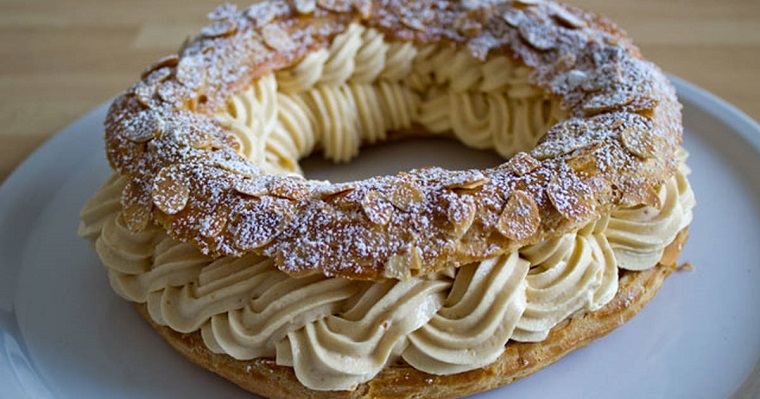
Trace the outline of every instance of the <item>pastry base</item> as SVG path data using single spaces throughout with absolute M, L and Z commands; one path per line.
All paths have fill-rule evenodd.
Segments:
M 270 398 L 456 398 L 505 385 L 536 372 L 558 360 L 570 352 L 585 346 L 625 323 L 639 312 L 655 295 L 665 278 L 677 268 L 676 261 L 688 236 L 688 227 L 680 232 L 673 242 L 667 247 L 658 265 L 648 270 L 637 272 L 625 271 L 620 273 L 618 293 L 608 304 L 599 310 L 581 315 L 565 321 L 554 327 L 544 341 L 537 343 L 508 342 L 504 353 L 495 362 L 484 368 L 452 375 L 438 376 L 421 372 L 402 362 L 386 368 L 373 379 L 359 386 L 353 391 L 316 391 L 308 389 L 298 382 L 292 368 L 279 366 L 271 359 L 258 359 L 247 361 L 236 360 L 228 355 L 211 353 L 203 342 L 200 332 L 185 334 L 179 333 L 167 327 L 155 324 L 148 314 L 146 304 L 134 304 L 142 316 L 178 351 L 194 363 L 231 381 L 250 392 Z

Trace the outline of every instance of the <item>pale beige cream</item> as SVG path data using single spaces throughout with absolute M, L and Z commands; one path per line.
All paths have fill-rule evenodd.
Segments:
M 465 50 L 430 44 L 420 48 L 408 42 L 386 42 L 379 31 L 354 24 L 336 38 L 328 48 L 313 52 L 293 67 L 258 79 L 248 90 L 233 96 L 224 112 L 217 115 L 217 119 L 229 126 L 241 142 L 242 154 L 271 173 L 301 172 L 296 161 L 319 146 L 327 158 L 337 161 L 347 161 L 358 154 L 360 145 L 385 139 L 388 131 L 404 131 L 418 124 L 429 134 L 452 133 L 462 142 L 474 148 L 495 150 L 504 157 L 532 148 L 548 127 L 565 118 L 565 113 L 557 100 L 549 97 L 529 83 L 530 69 L 502 56 L 497 56 L 484 63 L 476 59 Z
M 190 245 L 169 239 L 160 228 L 152 227 L 139 234 L 130 232 L 119 217 L 118 196 L 125 182 L 120 178 L 111 178 L 84 209 L 81 233 L 96 239 L 96 249 L 107 269 L 114 290 L 128 300 L 147 304 L 152 320 L 180 332 L 202 331 L 204 342 L 214 352 L 225 353 L 239 360 L 273 356 L 278 364 L 293 366 L 300 381 L 310 389 L 348 389 L 375 376 L 384 366 L 400 357 L 420 370 L 436 374 L 448 374 L 482 367 L 500 356 L 508 339 L 535 342 L 545 338 L 550 329 L 573 314 L 595 310 L 605 305 L 617 291 L 617 267 L 639 270 L 654 266 L 647 256 L 637 258 L 628 256 L 630 252 L 659 254 L 690 221 L 694 200 L 683 168 L 660 189 L 663 208 L 641 207 L 619 210 L 578 231 L 533 245 L 500 257 L 428 276 L 377 283 L 313 276 L 295 279 L 276 269 L 270 259 L 254 255 L 213 260 Z M 629 261 L 623 265 L 617 258 Z
M 278 364 L 293 367 L 300 383 L 313 390 L 344 390 L 370 380 L 390 363 L 400 358 L 419 370 L 442 376 L 480 368 L 493 362 L 504 352 L 506 341 L 540 342 L 554 326 L 574 315 L 596 310 L 608 303 L 617 291 L 618 267 L 640 271 L 654 266 L 676 234 L 690 223 L 694 199 L 685 176 L 687 172 L 683 163 L 678 173 L 659 188 L 661 207 L 641 206 L 615 210 L 577 231 L 531 245 L 498 257 L 425 276 L 377 283 L 313 276 L 295 279 L 276 269 L 270 259 L 256 255 L 212 260 L 189 244 L 177 243 L 155 226 L 134 235 L 122 221 L 118 202 L 125 180 L 113 177 L 83 210 L 82 234 L 93 238 L 115 291 L 128 300 L 146 304 L 152 321 L 185 334 L 200 330 L 206 346 L 215 353 L 225 353 L 236 359 L 274 358 Z M 528 70 L 501 56 L 482 63 L 463 51 L 432 45 L 418 48 L 409 43 L 386 43 L 378 31 L 354 25 L 336 38 L 329 48 L 314 52 L 293 68 L 259 78 L 250 88 L 230 98 L 226 111 L 216 118 L 231 128 L 240 142 L 243 155 L 272 174 L 300 173 L 297 160 L 319 147 L 330 160 L 346 161 L 357 155 L 360 145 L 385 139 L 388 131 L 409 129 L 416 123 L 432 134 L 448 132 L 470 147 L 495 150 L 506 157 L 532 147 L 545 129 L 565 117 L 559 104 L 528 84 Z

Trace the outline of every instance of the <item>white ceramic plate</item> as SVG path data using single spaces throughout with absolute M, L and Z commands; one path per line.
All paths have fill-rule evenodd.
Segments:
M 76 236 L 79 209 L 109 174 L 103 151 L 101 122 L 107 108 L 103 105 L 68 127 L 38 150 L 0 188 L 0 398 L 46 398 L 246 398 L 251 396 L 212 374 L 195 367 L 173 351 L 125 302 L 112 293 L 103 270 L 89 243 Z M 590 397 L 641 398 L 696 398 L 759 397 L 760 385 L 760 126 L 721 100 L 685 82 L 674 79 L 685 106 L 686 147 L 690 152 L 691 180 L 698 201 L 689 241 L 681 259 L 694 264 L 695 271 L 677 273 L 668 279 L 655 299 L 632 321 L 587 348 L 576 351 L 548 369 L 503 388 L 481 394 L 478 398 L 527 397 L 561 398 Z M 445 157 L 447 167 L 481 166 L 495 161 L 477 152 L 462 151 L 458 145 L 417 141 L 366 150 L 352 166 L 333 169 L 329 175 L 338 180 L 390 172 L 433 163 Z M 307 170 L 315 177 L 328 176 L 326 163 L 310 162 Z

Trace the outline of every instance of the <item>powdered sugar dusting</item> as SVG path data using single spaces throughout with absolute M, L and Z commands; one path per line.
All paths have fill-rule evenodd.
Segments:
M 135 231 L 155 219 L 173 238 L 192 243 L 208 254 L 237 256 L 251 251 L 273 257 L 279 268 L 296 276 L 315 272 L 361 279 L 383 279 L 385 264 L 391 259 L 407 259 L 407 268 L 418 267 L 423 275 L 446 266 L 481 260 L 575 228 L 614 205 L 642 199 L 675 170 L 675 150 L 681 139 L 680 109 L 671 86 L 656 67 L 642 59 L 628 39 L 605 20 L 574 8 L 546 1 L 417 1 L 379 0 L 357 8 L 345 1 L 299 2 L 298 10 L 286 1 L 261 2 L 241 11 L 225 4 L 210 15 L 212 21 L 199 38 L 185 45 L 178 57 L 168 56 L 149 68 L 138 82 L 112 104 L 106 123 L 107 154 L 113 167 L 130 179 L 122 199 L 125 221 Z M 438 168 L 422 169 L 340 185 L 268 176 L 237 153 L 240 144 L 233 135 L 210 116 L 223 106 L 230 94 L 249 85 L 255 78 L 297 62 L 310 51 L 326 46 L 331 38 L 359 19 L 383 32 L 388 39 L 466 47 L 482 61 L 497 53 L 507 53 L 532 68 L 531 81 L 562 100 L 571 118 L 552 127 L 534 149 L 502 167 L 478 171 L 449 171 Z

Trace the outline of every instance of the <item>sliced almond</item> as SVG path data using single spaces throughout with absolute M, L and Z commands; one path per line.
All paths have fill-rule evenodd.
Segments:
M 254 197 L 260 197 L 265 196 L 270 194 L 269 190 L 267 187 L 268 183 L 266 179 L 262 178 L 242 178 L 234 181 L 232 186 L 234 190 L 239 193 Z
M 586 22 L 569 11 L 561 6 L 557 5 L 552 8 L 552 16 L 561 24 L 566 27 L 573 29 L 579 29 L 587 27 Z
M 593 97 L 583 105 L 584 112 L 587 116 L 591 116 L 603 113 L 622 109 L 633 101 L 635 97 L 631 93 L 619 92 L 621 93 L 607 94 L 599 94 Z
M 401 210 L 406 210 L 415 204 L 422 202 L 425 199 L 423 194 L 415 182 L 411 180 L 406 179 L 399 182 L 392 187 L 386 197 L 394 206 Z
M 560 214 L 567 219 L 575 221 L 586 220 L 594 214 L 595 206 L 590 187 L 581 181 L 575 176 L 569 173 L 565 173 L 561 178 L 556 177 L 552 179 L 547 188 L 547 193 L 551 202 Z
M 531 46 L 538 50 L 544 51 L 552 49 L 556 47 L 557 33 L 552 26 L 546 25 L 532 19 L 526 19 L 518 25 L 518 30 L 522 39 Z
M 387 260 L 384 266 L 384 277 L 399 280 L 405 280 L 411 277 L 411 270 L 420 270 L 422 266 L 421 251 L 415 246 L 408 246 L 403 253 L 394 255 Z
M 350 2 L 346 0 L 316 0 L 319 7 L 330 11 L 337 12 L 346 12 L 350 11 L 352 6 Z
M 130 231 L 135 232 L 139 232 L 144 230 L 152 219 L 152 211 L 153 205 L 148 190 L 130 180 L 125 186 L 121 194 L 122 214 L 125 223 Z
M 502 19 L 510 26 L 516 28 L 520 26 L 522 22 L 526 19 L 525 14 L 520 10 L 509 8 L 502 15 Z
M 289 216 L 284 209 L 277 209 L 273 206 L 266 206 L 273 204 L 269 203 L 264 206 L 246 210 L 237 215 L 230 229 L 236 238 L 236 243 L 242 250 L 246 251 L 262 247 L 268 244 L 276 237 L 283 232 L 286 227 Z
M 541 163 L 536 159 L 530 155 L 524 152 L 520 152 L 515 155 L 508 161 L 501 166 L 513 172 L 519 176 L 523 176 L 531 172 L 540 167 Z
M 157 61 L 145 69 L 141 75 L 141 78 L 144 79 L 151 73 L 156 70 L 166 67 L 170 68 L 176 66 L 179 62 L 179 57 L 174 54 L 166 56 L 161 58 Z
M 150 112 L 143 112 L 129 123 L 125 125 L 123 132 L 124 137 L 133 142 L 141 143 L 149 141 L 161 134 L 163 127 L 163 121 L 154 114 Z
M 253 178 L 263 175 L 261 169 L 246 160 L 230 149 L 226 149 L 226 151 L 214 151 L 209 154 L 210 160 L 214 165 L 222 169 L 237 175 Z
M 628 188 L 624 190 L 620 201 L 620 205 L 626 207 L 631 207 L 641 205 L 651 206 L 661 210 L 662 204 L 658 191 L 646 184 L 643 184 L 638 186 Z
M 168 67 L 164 67 L 155 70 L 150 73 L 145 77 L 143 78 L 144 82 L 148 85 L 154 85 L 160 83 L 164 81 L 170 77 L 172 73 L 172 69 Z
M 295 7 L 297 12 L 301 14 L 310 14 L 315 10 L 316 6 L 316 0 L 295 0 Z
M 407 27 L 415 30 L 425 32 L 426 28 L 422 21 L 417 18 L 413 16 L 403 15 L 399 18 L 402 24 Z
M 142 84 L 139 84 L 134 90 L 135 96 L 140 104 L 149 109 L 153 104 L 154 98 L 156 91 L 156 87 Z
M 477 170 L 469 170 L 467 171 L 450 173 L 447 177 L 442 180 L 442 185 L 449 189 L 455 190 L 459 189 L 472 190 L 490 182 L 490 179 L 481 172 Z
M 219 236 L 223 232 L 227 222 L 226 212 L 217 212 L 212 214 L 206 215 L 199 219 L 199 232 L 203 237 L 212 238 Z
M 200 56 L 191 56 L 182 58 L 177 66 L 176 75 L 177 81 L 189 88 L 196 89 L 204 85 L 206 77 L 206 73 L 203 60 Z
M 309 195 L 310 188 L 308 183 L 301 179 L 289 177 L 278 177 L 271 180 L 267 186 L 268 189 L 271 195 L 292 200 L 299 200 Z
M 201 29 L 201 34 L 205 37 L 212 38 L 229 36 L 235 33 L 237 29 L 237 24 L 231 19 L 225 19 L 214 22 L 210 25 L 208 25 Z
M 655 130 L 632 127 L 622 131 L 620 137 L 625 148 L 630 152 L 638 157 L 645 159 L 656 157 L 657 155 L 661 153 L 663 145 L 662 139 Z
M 277 11 L 274 4 L 270 2 L 260 2 L 252 5 L 246 10 L 245 14 L 247 18 L 254 22 L 254 27 L 262 27 L 272 21 L 276 16 Z
M 340 183 L 336 184 L 332 184 L 324 186 L 319 186 L 319 193 L 322 199 L 324 200 L 334 196 L 350 192 L 356 189 L 359 186 L 355 183 Z
M 373 190 L 367 193 L 361 202 L 362 209 L 370 221 L 374 224 L 383 226 L 389 223 L 393 214 L 393 206 L 379 193 Z
M 157 91 L 159 98 L 160 98 L 167 103 L 172 104 L 177 104 L 188 100 L 192 97 L 192 93 L 189 88 L 173 81 L 166 81 L 159 85 Z
M 184 184 L 179 167 L 172 166 L 161 169 L 154 178 L 151 196 L 154 205 L 163 212 L 169 215 L 175 214 L 183 210 L 188 202 L 190 189 Z
M 263 26 L 262 30 L 262 34 L 265 44 L 271 48 L 278 51 L 286 51 L 292 49 L 295 45 L 293 41 L 286 31 L 274 24 Z
M 470 228 L 474 220 L 477 210 L 473 199 L 468 195 L 458 197 L 454 200 L 450 201 L 447 211 L 447 218 L 455 228 L 455 233 L 458 238 L 461 238 Z
M 510 196 L 501 214 L 497 223 L 497 228 L 500 233 L 511 240 L 518 241 L 524 240 L 535 234 L 538 229 L 540 222 L 540 217 L 538 207 L 536 203 L 530 194 L 521 190 L 515 190 Z

